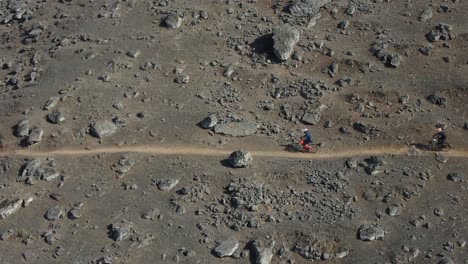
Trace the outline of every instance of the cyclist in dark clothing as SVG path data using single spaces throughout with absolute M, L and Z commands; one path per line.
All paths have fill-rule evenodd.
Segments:
M 446 136 L 444 129 L 442 127 L 438 127 L 437 129 L 437 133 L 433 136 L 433 141 L 436 141 L 437 143 L 437 147 L 439 148 L 443 148 L 445 146 Z
M 304 132 L 304 136 L 301 138 L 305 141 L 304 142 L 305 145 L 310 144 L 314 141 L 312 141 L 312 136 L 310 132 L 309 132 L 307 128 L 304 128 L 302 131 Z

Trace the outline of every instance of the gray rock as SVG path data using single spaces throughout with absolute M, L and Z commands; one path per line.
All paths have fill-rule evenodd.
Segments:
M 67 213 L 69 219 L 74 220 L 75 220 L 81 217 L 82 215 L 82 210 L 80 208 L 76 207 L 72 208 L 68 213 L 68 215 Z
M 435 160 L 442 163 L 446 163 L 448 161 L 448 157 L 442 153 L 438 152 L 436 152 L 435 156 Z
M 397 216 L 401 214 L 402 208 L 400 206 L 394 205 L 396 206 L 391 206 L 386 209 L 387 214 L 391 216 Z
M 175 14 L 170 14 L 165 18 L 163 22 L 165 26 L 169 28 L 174 29 L 180 28 L 180 27 L 182 24 L 183 19 L 179 16 Z
M 142 213 L 142 218 L 145 219 L 149 219 L 153 220 L 160 215 L 160 210 L 156 208 L 151 208 L 153 209 L 149 209 Z
M 424 22 L 432 18 L 433 14 L 433 11 L 431 7 L 427 7 L 427 8 L 423 10 L 420 14 L 418 18 L 419 21 Z
M 28 119 L 23 119 L 16 125 L 14 131 L 14 135 L 17 137 L 25 137 L 29 135 L 30 129 L 30 123 Z
M 401 55 L 397 54 L 390 54 L 388 57 L 388 65 L 395 68 L 399 67 L 401 63 L 402 57 Z
M 446 107 L 448 104 L 448 102 L 446 98 L 441 96 L 437 94 L 434 94 L 430 95 L 426 98 L 432 103 L 438 105 L 442 107 Z
M 55 206 L 48 209 L 45 215 L 45 218 L 48 220 L 54 221 L 58 219 L 62 216 L 63 213 L 61 208 L 59 206 Z
M 228 160 L 231 166 L 235 168 L 239 168 L 248 166 L 252 163 L 253 159 L 250 153 L 244 150 L 239 150 L 230 154 Z
M 385 233 L 383 227 L 379 224 L 374 223 L 376 224 L 370 224 L 361 226 L 358 231 L 359 237 L 362 241 L 367 241 L 380 240 L 384 238 Z
M 301 122 L 305 124 L 308 124 L 315 125 L 319 122 L 321 118 L 321 114 L 319 111 L 315 111 L 311 112 L 307 111 L 309 112 L 305 112 L 301 118 Z
M 51 181 L 59 177 L 60 175 L 60 171 L 59 173 L 56 169 L 48 167 L 43 167 L 45 168 L 39 168 L 35 173 L 40 179 L 48 181 Z
M 40 128 L 36 127 L 32 129 L 28 137 L 27 141 L 28 145 L 31 145 L 36 144 L 42 141 L 43 133 L 45 132 Z
M 132 58 L 136 58 L 140 56 L 141 54 L 140 50 L 136 49 L 132 49 L 132 50 L 127 51 L 126 55 Z
M 356 168 L 358 164 L 358 161 L 355 159 L 350 159 L 346 161 L 346 165 L 350 168 Z
M 38 170 L 41 164 L 41 160 L 40 158 L 36 158 L 31 160 L 30 160 L 25 164 L 20 172 L 20 174 L 18 180 L 18 181 L 22 181 L 27 177 L 34 176 L 36 171 Z
M 176 77 L 174 81 L 179 84 L 186 84 L 188 83 L 190 78 L 189 75 L 185 74 L 181 74 Z
M 239 241 L 233 239 L 229 239 L 222 242 L 213 250 L 213 253 L 218 257 L 222 258 L 224 257 L 228 257 L 232 256 L 239 246 Z
M 328 68 L 328 72 L 331 77 L 335 77 L 336 76 L 338 72 L 339 66 L 338 62 L 334 61 L 336 62 L 331 63 Z
M 346 29 L 349 27 L 350 23 L 348 20 L 343 20 L 345 21 L 342 21 L 338 24 L 338 28 L 345 30 Z
M 129 223 L 124 223 L 112 224 L 111 228 L 110 237 L 115 241 L 122 241 L 128 238 L 129 238 L 130 235 L 132 231 L 133 225 L 131 222 L 127 222 Z
M 232 122 L 214 125 L 214 131 L 216 134 L 220 134 L 229 136 L 238 137 L 242 137 L 252 135 L 257 131 L 257 125 L 255 122 L 247 121 L 243 121 L 239 122 Z
M 58 124 L 64 121 L 65 121 L 65 115 L 61 112 L 57 110 L 55 110 L 49 114 L 48 115 L 47 117 L 49 122 L 53 123 L 54 124 Z
M 359 132 L 370 135 L 374 135 L 379 134 L 380 130 L 376 127 L 371 125 L 360 122 L 357 122 L 353 124 L 353 128 Z
M 467 130 L 468 130 L 468 122 L 465 122 L 463 126 L 464 129 Z
M 212 128 L 218 123 L 218 119 L 216 114 L 211 114 L 200 122 L 200 126 L 203 128 L 207 129 Z
M 20 208 L 23 201 L 24 200 L 17 198 L 13 198 L 15 199 L 6 199 L 1 201 L 0 204 L 0 219 L 4 219 L 14 213 Z
M 455 264 L 454 260 L 450 258 L 445 258 L 441 260 L 437 263 L 440 264 Z
M 60 101 L 60 97 L 58 96 L 54 96 L 49 99 L 48 100 L 45 104 L 43 108 L 43 110 L 50 110 L 54 108 L 58 103 Z
M 174 188 L 179 182 L 179 180 L 177 179 L 160 179 L 158 180 L 157 181 L 157 187 L 162 191 L 168 191 Z
M 350 4 L 345 12 L 347 15 L 353 16 L 355 13 L 357 9 L 356 5 L 352 4 L 351 5 Z
M 273 52 L 276 57 L 281 61 L 285 61 L 285 60 L 289 59 L 294 50 L 295 46 L 299 40 L 300 36 L 300 31 L 288 25 L 283 25 L 274 29 L 273 34 Z
M 90 129 L 90 134 L 95 137 L 99 138 L 103 138 L 111 135 L 117 132 L 117 126 L 113 123 L 109 121 L 105 120 L 101 121 L 98 121 L 91 126 Z
M 460 173 L 449 173 L 447 177 L 448 180 L 456 182 L 463 182 L 464 180 L 464 175 Z
M 273 250 L 275 243 L 275 241 L 271 241 L 255 240 L 252 244 L 253 263 L 256 264 L 269 264 L 271 261 L 273 257 Z
M 322 7 L 330 2 L 330 0 L 296 0 L 288 6 L 287 9 L 290 14 L 294 16 L 311 16 L 316 14 L 320 12 L 321 7 Z

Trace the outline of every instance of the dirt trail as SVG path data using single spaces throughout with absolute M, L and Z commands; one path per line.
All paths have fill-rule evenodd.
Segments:
M 185 156 L 228 156 L 233 150 L 214 149 L 203 147 L 191 146 L 193 147 L 181 146 L 134 145 L 136 146 L 113 146 L 90 148 L 85 149 L 81 148 L 64 148 L 49 150 L 17 149 L 19 150 L 5 150 L 0 152 L 0 156 L 40 157 L 59 156 L 86 156 L 100 154 L 133 153 L 172 156 L 170 155 Z M 379 146 L 381 147 L 363 148 L 352 148 L 344 150 L 327 150 L 323 149 L 316 153 L 293 153 L 278 149 L 270 150 L 255 150 L 247 149 L 254 157 L 288 158 L 299 159 L 325 159 L 342 158 L 358 156 L 383 155 L 413 155 L 407 146 Z M 443 154 L 450 157 L 468 158 L 468 149 L 453 149 Z M 419 151 L 419 155 L 434 155 L 435 152 L 429 151 Z

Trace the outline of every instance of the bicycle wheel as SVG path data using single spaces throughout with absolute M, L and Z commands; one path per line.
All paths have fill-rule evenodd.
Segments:
M 441 150 L 444 152 L 446 152 L 450 150 L 451 148 L 452 150 L 452 145 L 450 143 L 446 142 L 444 145 L 443 149 Z
M 312 148 L 310 149 L 309 150 L 310 153 L 316 153 L 317 152 L 319 147 L 316 145 L 312 145 Z

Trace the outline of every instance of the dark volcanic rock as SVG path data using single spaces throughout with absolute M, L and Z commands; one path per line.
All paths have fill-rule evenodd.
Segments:
M 430 95 L 426 98 L 432 103 L 438 105 L 442 107 L 446 107 L 448 104 L 448 102 L 446 98 L 438 95 L 437 94 L 434 94 Z
M 239 150 L 234 152 L 230 155 L 228 160 L 231 166 L 235 168 L 239 168 L 249 166 L 252 162 L 253 159 L 250 153 L 244 150 Z
M 218 120 L 217 115 L 213 114 L 211 114 L 200 122 L 200 126 L 203 128 L 207 129 L 212 128 L 218 123 Z

